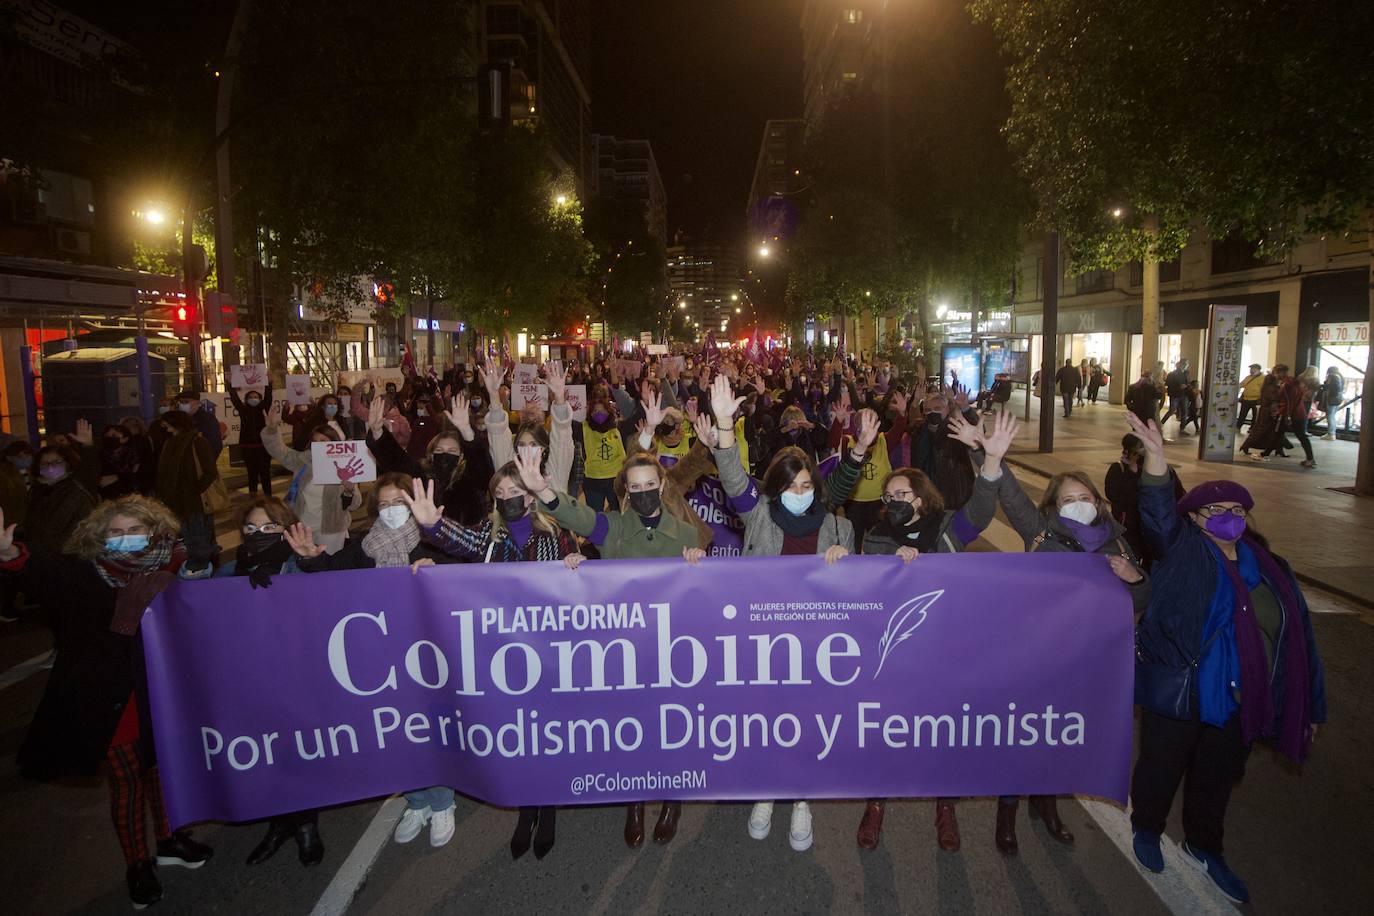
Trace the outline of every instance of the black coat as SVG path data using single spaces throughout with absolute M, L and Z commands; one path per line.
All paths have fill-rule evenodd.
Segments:
M 248 405 L 234 388 L 228 387 L 231 401 L 240 418 L 239 445 L 262 447 L 261 433 L 265 427 L 267 414 L 272 402 L 272 389 L 270 381 L 265 387 L 261 401 L 255 406 Z
M 54 779 L 70 775 L 93 776 L 106 758 L 107 749 L 140 676 L 142 660 L 136 644 L 139 636 L 124 636 L 110 630 L 117 592 L 100 577 L 91 561 L 43 550 L 36 544 L 20 571 L 3 574 L 47 613 L 57 652 L 53 669 L 17 760 L 23 774 L 29 778 Z M 150 737 L 144 729 L 142 739 Z
M 50 552 L 60 552 L 75 528 L 96 506 L 96 498 L 73 474 L 53 484 L 47 484 L 35 479 L 32 484 L 23 535 L 24 540 Z
M 332 554 L 325 553 L 313 558 L 301 558 L 297 561 L 300 569 L 305 573 L 376 568 L 376 562 L 363 551 L 364 534 L 349 538 L 340 550 Z M 421 559 L 431 559 L 437 564 L 456 563 L 456 559 L 421 540 L 409 555 L 409 561 L 413 563 Z

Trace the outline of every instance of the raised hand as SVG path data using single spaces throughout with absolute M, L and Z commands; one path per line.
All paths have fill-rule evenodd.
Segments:
M 691 422 L 694 426 L 699 415 L 696 397 L 692 397 L 687 399 L 685 407 L 685 414 L 690 423 Z
M 402 490 L 402 498 L 409 508 L 413 517 L 418 525 L 423 528 L 432 528 L 442 518 L 444 506 L 435 506 L 434 497 L 434 484 L 432 480 L 425 482 L 418 478 L 412 478 L 412 492 L 408 493 Z
M 859 453 L 866 453 L 876 440 L 879 433 L 880 420 L 873 410 L 865 408 L 859 412 L 859 428 L 856 443 Z
M 961 413 L 952 413 L 948 421 L 947 428 L 950 436 L 971 449 L 978 449 L 982 444 L 982 430 L 978 425 L 969 423 Z
M 500 387 L 504 378 L 504 371 L 499 369 L 488 370 L 482 367 L 478 367 L 478 378 L 488 393 L 488 404 L 493 408 L 498 408 L 500 404 Z
M 1001 411 L 994 416 L 991 430 L 982 434 L 981 441 L 986 456 L 985 465 L 1000 466 L 1001 461 L 1019 432 L 1019 421 L 1008 411 Z
M 78 419 L 75 424 L 75 430 L 72 437 L 75 441 L 85 446 L 89 447 L 93 446 L 93 434 L 91 425 L 89 421 L 85 419 Z
M 298 522 L 284 531 L 285 540 L 295 553 L 302 558 L 314 558 L 326 551 L 324 547 L 315 543 L 313 539 L 313 532 L 310 527 Z
M 652 431 L 663 421 L 664 414 L 664 410 L 652 397 L 641 402 L 644 413 L 644 420 L 647 427 Z
M 1133 413 L 1127 411 L 1126 416 L 1134 434 L 1141 441 L 1146 453 L 1142 466 L 1144 472 L 1156 476 L 1169 474 L 1168 465 L 1164 455 L 1164 448 L 1162 430 L 1154 420 L 1143 421 Z
M 713 421 L 710 417 L 704 414 L 697 414 L 692 422 L 698 439 L 709 448 L 715 449 L 718 444 L 718 434 Z
M 446 411 L 445 415 L 449 421 L 459 432 L 465 440 L 471 441 L 473 437 L 470 412 L 470 403 L 468 397 L 465 393 L 460 392 L 451 399 L 451 410 Z
M 280 426 L 282 415 L 282 401 L 274 401 L 267 412 L 265 424 L 268 429 L 274 429 Z
M 542 470 L 543 451 L 541 447 L 536 445 L 520 446 L 514 459 L 524 487 L 529 492 L 543 498 L 542 494 L 551 490 L 549 483 Z
M 903 413 L 907 410 L 908 402 L 907 395 L 903 392 L 899 391 L 893 393 L 889 401 L 889 406 L 895 411 L 899 413 Z
M 852 418 L 852 411 L 849 406 L 838 401 L 831 409 L 831 415 L 832 423 L 839 422 L 844 429 L 848 429 Z
M 720 373 L 712 382 L 710 395 L 712 409 L 718 424 L 722 423 L 727 424 L 733 422 L 734 415 L 740 404 L 744 401 L 744 397 L 734 397 L 729 378 Z
M 545 381 L 553 403 L 563 405 L 566 401 L 566 374 L 561 364 L 555 360 L 548 360 L 545 365 Z

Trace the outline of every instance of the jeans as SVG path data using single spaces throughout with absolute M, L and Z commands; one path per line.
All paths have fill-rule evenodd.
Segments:
M 586 499 L 586 504 L 594 510 L 599 512 L 618 509 L 615 497 L 613 479 L 584 478 L 583 483 L 583 489 Z
M 1183 396 L 1170 396 L 1168 410 L 1164 416 L 1159 422 L 1160 427 L 1168 420 L 1170 416 L 1174 416 L 1178 418 L 1180 423 L 1180 429 L 1186 415 L 1187 409 L 1187 399 Z
M 451 787 L 437 786 L 424 789 L 415 790 L 404 793 L 408 809 L 414 810 L 422 810 L 427 807 L 436 812 L 446 810 L 455 804 L 455 792 Z
M 1131 795 L 1133 828 L 1162 835 L 1180 780 L 1185 788 L 1182 813 L 1185 838 L 1190 846 L 1215 855 L 1223 855 L 1224 820 L 1232 789 L 1243 774 L 1249 750 L 1242 739 L 1238 712 L 1221 728 L 1202 723 L 1198 717 L 1190 721 L 1175 720 L 1142 709 L 1140 728 L 1140 751 L 1132 778 Z

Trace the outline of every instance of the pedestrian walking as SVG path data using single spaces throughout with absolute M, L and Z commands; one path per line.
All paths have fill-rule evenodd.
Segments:
M 1328 370 L 1320 388 L 1318 408 L 1324 413 L 1323 421 L 1326 431 L 1322 438 L 1328 441 L 1334 441 L 1336 425 L 1335 414 L 1343 406 L 1345 399 L 1345 381 L 1337 367 L 1332 366 Z
M 1071 416 L 1075 396 L 1081 387 L 1082 379 L 1079 369 L 1073 366 L 1071 359 L 1066 359 L 1064 364 L 1057 373 L 1055 378 L 1061 398 L 1063 410 L 1063 417 L 1067 418 Z
M 1171 416 L 1178 419 L 1180 436 L 1187 435 L 1184 426 L 1187 419 L 1188 411 L 1190 378 L 1189 373 L 1189 361 L 1184 358 L 1177 361 L 1175 369 L 1165 377 L 1165 387 L 1169 402 L 1168 410 L 1160 421 L 1161 429 Z
M 1240 904 L 1249 901 L 1248 888 L 1223 857 L 1225 819 L 1233 787 L 1241 780 L 1252 743 L 1265 739 L 1296 765 L 1305 762 L 1318 726 L 1327 715 L 1323 668 L 1304 595 L 1289 566 L 1252 527 L 1253 495 L 1234 481 L 1209 481 L 1193 487 L 1182 500 L 1174 500 L 1159 427 L 1127 417 L 1146 451 L 1140 489 L 1141 518 L 1158 555 L 1150 603 L 1137 628 L 1136 701 L 1141 707 L 1139 752 L 1131 784 L 1133 849 L 1141 866 L 1156 874 L 1166 867 L 1159 842 L 1179 784 L 1183 782 L 1183 859 L 1203 871 L 1226 897 Z
M 1248 416 L 1252 425 L 1254 421 L 1253 416 L 1258 409 L 1265 376 L 1261 364 L 1250 364 L 1248 375 L 1240 383 L 1240 408 L 1238 414 L 1236 426 L 1237 430 L 1241 429 Z
M 1260 402 L 1248 435 L 1241 447 L 1241 452 L 1256 461 L 1268 461 L 1271 454 L 1277 451 L 1280 457 L 1286 457 L 1283 447 L 1283 425 L 1287 419 L 1284 407 L 1283 384 L 1289 368 L 1284 364 L 1276 364 L 1264 380 L 1260 394 Z M 1252 449 L 1260 449 L 1261 453 L 1257 455 L 1252 453 Z

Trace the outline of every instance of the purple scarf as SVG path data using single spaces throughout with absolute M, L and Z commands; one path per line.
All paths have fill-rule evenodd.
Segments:
M 1111 538 L 1113 527 L 1105 521 L 1090 525 L 1086 525 L 1059 515 L 1058 520 L 1083 548 L 1085 552 L 1096 553 Z
M 1241 694 L 1240 711 L 1243 740 L 1248 744 L 1259 738 L 1273 738 L 1279 752 L 1299 765 L 1306 760 L 1310 746 L 1310 673 L 1308 669 L 1304 609 L 1287 575 L 1272 555 L 1251 537 L 1245 536 L 1244 541 L 1257 558 L 1264 578 L 1275 590 L 1285 612 L 1284 645 L 1284 677 L 1281 719 L 1276 736 L 1274 706 L 1265 664 L 1263 637 L 1255 615 L 1250 593 L 1236 563 L 1216 552 L 1233 588 L 1234 628 L 1241 673 Z

